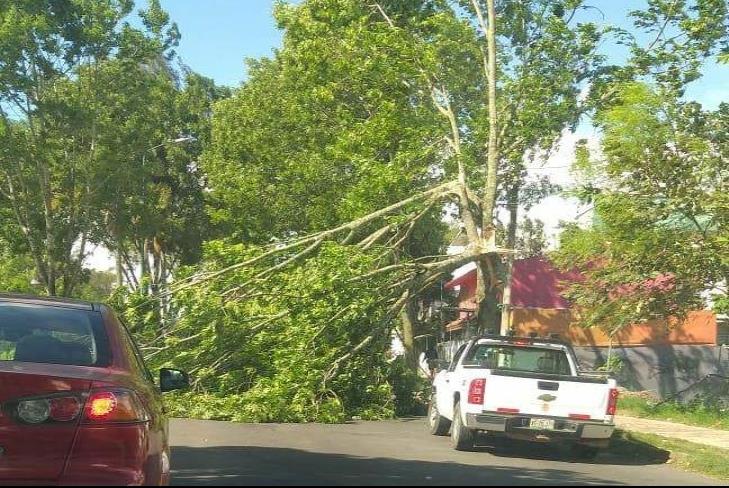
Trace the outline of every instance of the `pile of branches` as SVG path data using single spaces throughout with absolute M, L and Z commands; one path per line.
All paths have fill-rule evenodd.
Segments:
M 133 324 L 149 362 L 156 367 L 173 366 L 189 370 L 194 378 L 192 392 L 176 398 L 176 414 L 196 417 L 271 422 L 341 421 L 351 417 L 372 418 L 392 417 L 397 408 L 393 393 L 393 369 L 389 350 L 404 305 L 449 275 L 456 267 L 494 255 L 500 250 L 472 243 L 460 254 L 410 258 L 404 250 L 409 237 L 426 216 L 441 212 L 445 205 L 467 194 L 459 182 L 448 182 L 336 228 L 263 247 L 233 245 L 220 241 L 207 243 L 203 265 L 191 269 L 169 290 L 179 319 L 170 327 L 161 331 L 145 313 L 153 308 L 149 300 L 124 299 L 126 319 Z

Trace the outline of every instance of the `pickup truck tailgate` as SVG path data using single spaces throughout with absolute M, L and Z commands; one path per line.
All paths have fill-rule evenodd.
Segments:
M 485 390 L 484 410 L 491 412 L 502 412 L 551 417 L 562 417 L 579 416 L 578 418 L 600 421 L 606 420 L 609 400 L 610 386 L 607 379 L 595 377 L 571 377 L 493 370 L 487 379 Z

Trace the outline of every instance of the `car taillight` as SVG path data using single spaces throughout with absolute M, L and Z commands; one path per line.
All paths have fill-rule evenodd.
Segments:
M 485 398 L 485 393 L 486 379 L 473 379 L 470 384 L 468 398 L 468 403 L 476 405 L 483 405 Z
M 611 389 L 609 393 L 608 405 L 606 414 L 610 416 L 616 415 L 619 395 L 619 391 L 616 389 Z
M 76 420 L 81 412 L 82 406 L 78 398 L 74 397 L 66 397 L 62 398 L 58 398 L 50 400 L 50 416 L 52 420 L 59 422 L 68 422 Z
M 85 406 L 83 422 L 88 424 L 105 423 L 127 423 L 144 422 L 149 420 L 148 414 L 139 401 L 137 397 L 133 392 L 124 390 L 104 390 L 102 391 L 93 391 L 88 398 Z
M 78 417 L 81 411 L 81 400 L 75 396 L 53 396 L 55 397 L 39 398 L 18 401 L 16 408 L 17 418 L 23 423 L 35 425 L 54 422 L 60 422 L 62 423 L 75 421 Z

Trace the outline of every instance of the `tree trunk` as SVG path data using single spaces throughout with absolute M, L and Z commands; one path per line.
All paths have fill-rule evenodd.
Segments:
M 497 189 L 498 149 L 498 122 L 496 90 L 497 86 L 496 51 L 496 18 L 494 0 L 487 0 L 488 19 L 487 38 L 487 50 L 488 54 L 487 69 L 489 124 L 489 132 L 487 166 L 487 173 L 483 205 L 482 226 L 484 240 L 489 241 L 492 237 L 495 230 L 493 223 Z
M 160 295 L 163 289 L 165 279 L 164 274 L 164 265 L 163 267 L 164 256 L 162 251 L 158 244 L 158 240 L 154 239 L 151 242 L 151 249 L 152 264 L 150 276 L 150 293 L 153 298 L 152 304 L 155 308 L 156 315 L 158 320 L 158 324 L 160 331 L 164 329 L 164 308 L 163 301 Z
M 506 335 L 510 330 L 512 325 L 511 320 L 511 289 L 513 270 L 514 254 L 509 254 L 506 258 L 506 268 L 503 297 L 502 295 L 501 335 Z M 518 209 L 519 187 L 515 185 L 510 192 L 508 202 L 510 213 L 510 217 L 508 229 L 507 244 L 508 249 L 514 251 L 516 246 L 516 235 L 518 224 Z
M 75 290 L 82 280 L 83 264 L 86 253 L 87 240 L 86 235 L 82 235 L 78 252 L 75 259 L 72 256 L 72 252 L 69 251 L 64 257 L 66 264 L 63 270 L 63 286 L 62 297 L 72 297 Z
M 410 299 L 400 312 L 401 320 L 401 329 L 403 345 L 405 352 L 405 359 L 407 366 L 416 372 L 418 365 L 418 357 L 419 353 L 415 341 L 416 317 L 414 311 L 414 305 Z
M 37 246 L 35 240 L 30 231 L 29 219 L 25 218 L 21 207 L 18 203 L 18 195 L 12 179 L 10 175 L 6 174 L 7 191 L 3 192 L 11 202 L 11 206 L 17 222 L 24 236 L 32 255 L 36 269 L 36 275 L 40 282 L 47 286 L 48 282 L 48 271 L 42 249 Z
M 48 165 L 38 161 L 36 165 L 38 172 L 38 176 L 41 189 L 41 195 L 43 202 L 45 230 L 45 256 L 47 272 L 46 283 L 46 288 L 49 296 L 57 296 L 57 274 L 55 258 L 56 253 L 55 228 L 53 218 L 53 209 L 51 183 Z
M 140 285 L 142 288 L 142 293 L 146 295 L 149 291 L 150 270 L 149 261 L 150 240 L 148 238 L 144 238 L 142 245 L 142 249 L 140 259 Z
M 496 204 L 498 158 L 499 154 L 497 137 L 498 131 L 497 97 L 496 93 L 497 83 L 496 56 L 496 17 L 494 0 L 487 0 L 487 22 L 484 21 L 479 4 L 479 0 L 474 0 L 473 3 L 477 10 L 478 17 L 486 36 L 487 52 L 484 62 L 487 81 L 487 97 L 489 112 L 489 133 L 487 158 L 486 177 L 482 207 L 482 233 L 480 241 L 482 247 L 495 249 L 495 235 L 494 216 Z M 493 262 L 489 263 L 490 257 L 484 257 L 478 264 L 476 297 L 479 304 L 477 315 L 478 327 L 481 332 L 491 328 L 486 310 L 486 301 L 488 294 L 493 288 L 495 284 L 490 276 L 487 280 L 485 269 L 493 266 Z

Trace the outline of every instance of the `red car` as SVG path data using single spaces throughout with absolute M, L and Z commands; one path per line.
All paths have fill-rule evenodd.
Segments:
M 165 485 L 169 483 L 170 463 L 167 420 L 160 393 L 188 387 L 187 374 L 176 370 L 161 370 L 159 388 L 146 368 L 142 358 L 128 331 L 108 307 L 92 303 L 39 298 L 0 295 L 0 485 Z

